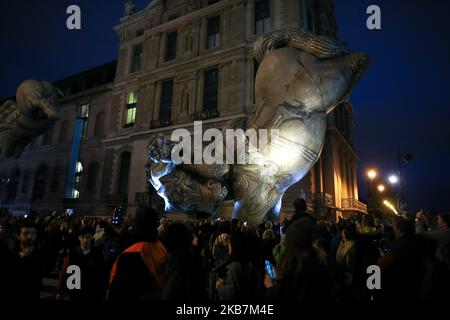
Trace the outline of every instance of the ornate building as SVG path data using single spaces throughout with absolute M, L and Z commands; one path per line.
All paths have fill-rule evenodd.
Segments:
M 159 132 L 170 134 L 174 129 L 182 127 L 192 128 L 193 120 L 203 120 L 203 126 L 219 128 L 227 121 L 254 111 L 254 83 L 257 67 L 252 50 L 253 43 L 260 33 L 281 28 L 299 28 L 336 38 L 337 30 L 331 0 L 154 0 L 144 9 L 135 13 L 131 0 L 126 2 L 125 15 L 115 29 L 120 39 L 118 60 L 54 83 L 66 93 L 61 102 L 62 116 L 47 133 L 30 145 L 19 159 L 0 159 L 0 204 L 18 212 L 34 209 L 44 213 L 56 209 L 73 208 L 76 214 L 96 215 L 112 213 L 115 207 L 124 205 L 131 214 L 139 203 L 148 201 L 148 186 L 145 175 L 146 149 L 150 135 Z M 292 200 L 301 197 L 307 200 L 310 210 L 321 216 L 333 217 L 349 211 L 366 212 L 365 205 L 358 201 L 356 174 L 357 157 L 352 146 L 351 135 L 353 109 L 350 103 L 344 103 L 329 115 L 326 143 L 320 160 L 306 177 L 286 192 L 282 211 L 292 211 Z M 220 211 L 226 215 L 233 203 L 225 205 Z M 151 198 L 153 204 L 157 206 L 160 202 L 157 196 Z

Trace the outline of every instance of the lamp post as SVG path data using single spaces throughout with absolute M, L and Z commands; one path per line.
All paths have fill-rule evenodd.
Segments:
M 390 175 L 388 178 L 388 180 L 392 185 L 397 184 L 399 180 L 397 176 L 395 175 Z
M 393 188 L 399 183 L 399 179 L 397 175 L 393 174 L 391 174 L 388 178 L 389 183 L 391 184 L 394 191 L 395 198 L 396 202 L 397 208 L 401 209 L 401 201 L 400 199 L 396 188 Z
M 404 192 L 405 185 L 404 184 L 404 177 L 402 177 L 402 169 L 401 165 L 402 163 L 402 159 L 405 163 L 409 163 L 413 158 L 412 154 L 408 153 L 403 154 L 400 152 L 400 148 L 398 145 L 397 150 L 398 170 L 399 192 L 399 203 L 400 201 L 399 209 L 405 211 L 406 213 L 407 209 L 406 200 Z
M 398 211 L 395 208 L 388 200 L 384 200 L 383 203 L 386 206 L 390 209 L 397 215 L 398 215 Z
M 370 181 L 373 181 L 377 176 L 377 171 L 374 169 L 369 169 L 367 173 L 367 175 Z
M 374 209 L 374 201 L 373 186 L 373 182 L 377 176 L 378 174 L 376 169 L 375 169 L 372 168 L 367 171 L 367 176 L 369 180 L 368 187 L 368 211 L 370 211 Z

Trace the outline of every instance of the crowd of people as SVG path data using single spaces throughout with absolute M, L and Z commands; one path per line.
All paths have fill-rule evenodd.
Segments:
M 337 223 L 325 220 L 317 220 L 306 211 L 306 201 L 299 199 L 295 202 L 295 212 L 282 221 L 268 219 L 261 225 L 253 226 L 243 221 L 217 218 L 174 222 L 149 207 L 140 207 L 132 218 L 116 223 L 105 217 L 68 217 L 54 213 L 47 217 L 0 217 L 0 286 L 4 295 L 10 299 L 40 299 L 43 278 L 58 276 L 54 297 L 59 300 L 143 300 L 153 299 L 190 301 L 227 300 L 336 300 L 436 299 L 450 296 L 450 215 L 441 214 L 437 216 L 436 226 L 433 231 L 428 220 L 424 228 L 424 214 L 418 214 L 415 220 L 402 215 L 378 220 L 369 214 L 353 216 L 347 219 L 340 218 Z M 374 289 L 367 285 L 369 266 L 378 266 L 381 273 L 381 287 Z M 77 266 L 80 271 L 81 286 L 75 289 L 67 285 L 72 274 L 70 266 Z

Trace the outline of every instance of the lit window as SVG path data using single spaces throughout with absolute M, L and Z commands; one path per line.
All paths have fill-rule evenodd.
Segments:
M 76 165 L 75 180 L 74 186 L 72 194 L 72 198 L 79 198 L 79 193 L 81 181 L 81 179 L 83 171 L 83 167 L 81 163 L 82 162 L 77 161 Z
M 84 120 L 83 124 L 82 135 L 83 138 L 86 138 L 87 133 L 87 129 L 89 114 L 90 105 L 88 104 L 83 104 L 85 105 L 81 105 L 78 110 L 78 118 Z
M 125 120 L 124 127 L 130 127 L 134 126 L 135 122 L 136 113 L 137 99 L 137 95 L 135 91 L 133 91 L 128 93 L 127 102 L 125 113 Z

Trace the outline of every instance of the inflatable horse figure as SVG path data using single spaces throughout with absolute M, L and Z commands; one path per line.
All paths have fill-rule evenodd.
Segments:
M 16 95 L 16 102 L 8 100 L 0 106 L 0 154 L 5 157 L 15 156 L 19 157 L 28 143 L 34 138 L 42 134 L 46 131 L 53 121 L 59 118 L 59 114 L 56 103 L 57 98 L 63 95 L 61 91 L 48 82 L 35 80 L 26 80 L 19 85 Z
M 350 53 L 348 49 L 327 38 L 310 34 L 302 31 L 289 29 L 276 31 L 264 34 L 258 38 L 254 45 L 254 55 L 260 64 L 256 77 L 255 87 L 257 106 L 255 113 L 246 117 L 239 122 L 243 130 L 256 129 L 278 130 L 278 135 L 268 143 L 265 155 L 258 163 L 240 164 L 175 164 L 171 156 L 174 143 L 160 134 L 153 137 L 149 142 L 147 173 L 148 178 L 159 194 L 165 200 L 166 210 L 201 211 L 213 214 L 223 200 L 234 199 L 233 217 L 246 220 L 253 224 L 261 223 L 268 212 L 278 213 L 283 195 L 288 188 L 303 178 L 311 169 L 319 157 L 324 144 L 326 129 L 326 116 L 339 104 L 347 99 L 351 90 L 365 71 L 368 64 L 368 55 L 357 53 Z M 226 127 L 236 128 L 237 122 L 229 122 Z

